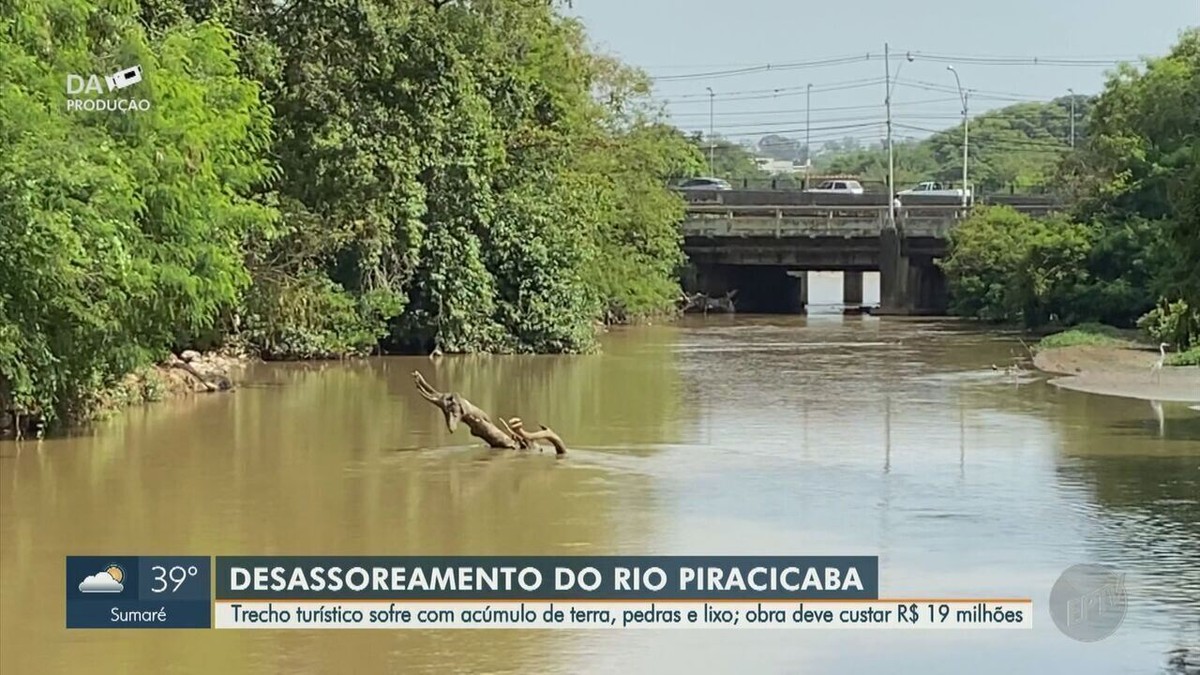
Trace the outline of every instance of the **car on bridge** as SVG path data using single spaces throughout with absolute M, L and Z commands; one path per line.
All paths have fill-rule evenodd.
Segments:
M 860 182 L 856 180 L 839 179 L 837 180 L 827 180 L 818 184 L 816 188 L 807 189 L 803 192 L 818 194 L 847 194 L 860 195 L 864 194 L 864 189 Z
M 695 177 L 687 180 L 677 186 L 676 189 L 683 190 L 731 190 L 733 186 L 727 181 L 719 178 L 707 177 Z
M 917 187 L 898 192 L 898 196 L 902 197 L 911 196 L 948 197 L 961 198 L 964 191 L 960 188 L 952 188 L 949 184 L 933 181 L 921 182 Z M 966 191 L 966 195 L 969 199 L 972 197 L 969 187 Z

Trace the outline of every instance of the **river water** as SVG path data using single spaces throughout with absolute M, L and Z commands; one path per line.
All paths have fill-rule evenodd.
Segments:
M 1060 391 L 1042 382 L 1017 383 L 989 368 L 1023 352 L 1017 340 L 978 332 L 960 323 L 813 315 L 806 317 L 714 317 L 610 332 L 600 355 L 571 357 L 380 358 L 358 363 L 255 366 L 237 392 L 139 407 L 80 436 L 0 446 L 0 671 L 7 673 L 378 672 L 497 672 L 1014 673 L 1164 673 L 1171 651 L 1200 643 L 1200 413 L 1186 407 Z M 137 555 L 676 554 L 879 554 L 882 597 L 1033 597 L 1036 614 L 1032 631 L 440 631 L 65 631 L 62 570 L 68 553 Z M 418 368 L 440 388 L 460 390 L 487 411 L 552 425 L 573 448 L 567 458 L 483 450 L 463 431 L 448 435 L 436 410 L 417 397 L 409 374 Z M 1118 633 L 1098 643 L 1075 642 L 1059 632 L 1045 607 L 1052 584 L 1068 566 L 1085 562 L 1110 564 L 1125 574 L 1131 606 Z

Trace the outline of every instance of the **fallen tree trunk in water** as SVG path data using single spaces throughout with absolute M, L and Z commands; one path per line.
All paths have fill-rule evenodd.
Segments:
M 539 441 L 545 441 L 554 446 L 557 455 L 566 455 L 566 447 L 561 438 L 552 430 L 544 426 L 538 431 L 531 432 L 524 429 L 521 419 L 515 417 L 506 421 L 501 419 L 502 428 L 493 423 L 488 415 L 457 393 L 443 393 L 433 388 L 418 370 L 413 375 L 416 386 L 421 396 L 442 411 L 449 431 L 454 433 L 460 421 L 470 429 L 472 435 L 485 441 L 490 447 L 500 449 L 530 449 L 537 446 Z

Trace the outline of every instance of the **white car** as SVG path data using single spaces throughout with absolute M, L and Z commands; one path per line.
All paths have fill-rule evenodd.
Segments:
M 917 187 L 901 191 L 897 195 L 902 196 L 963 197 L 963 190 L 959 188 L 953 188 L 946 184 L 934 181 L 921 182 Z M 966 194 L 968 198 L 971 196 L 971 190 L 967 189 Z
M 690 179 L 684 182 L 676 188 L 680 190 L 731 190 L 732 188 L 729 182 L 719 178 L 701 177 Z
M 826 194 L 831 193 L 860 195 L 864 194 L 864 188 L 857 180 L 842 180 L 827 180 L 821 183 L 815 188 L 809 189 L 805 192 Z

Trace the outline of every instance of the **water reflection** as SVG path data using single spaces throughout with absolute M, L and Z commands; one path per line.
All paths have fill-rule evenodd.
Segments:
M 611 332 L 602 355 L 571 357 L 384 358 L 352 363 L 254 367 L 237 393 L 141 407 L 78 437 L 0 447 L 1 672 L 338 671 L 632 672 L 670 668 L 695 671 L 824 672 L 1007 673 L 1013 671 L 1165 672 L 1177 649 L 1192 648 L 1200 596 L 1200 415 L 1184 406 L 1098 397 L 1055 389 L 1036 378 L 1009 378 L 990 369 L 1024 353 L 1015 338 L 982 334 L 964 323 L 831 317 L 721 317 Z M 64 631 L 60 593 L 63 556 L 95 552 L 146 554 L 879 554 L 884 595 L 1032 596 L 1039 613 L 1031 633 L 623 632 L 618 634 L 531 632 L 87 633 Z M 1058 633 L 1044 607 L 1051 586 L 1066 566 L 1100 561 L 1129 572 L 1132 606 L 1122 630 L 1104 642 L 1081 646 Z M 571 454 L 495 452 L 482 448 L 463 431 L 449 435 L 436 410 L 416 396 L 409 374 L 417 368 L 441 389 L 459 391 L 490 413 L 551 425 L 569 441 Z

